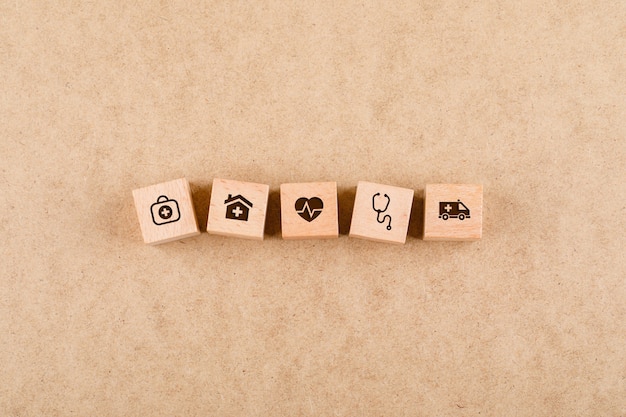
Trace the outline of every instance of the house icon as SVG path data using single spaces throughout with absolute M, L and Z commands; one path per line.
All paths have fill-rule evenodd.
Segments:
M 237 195 L 233 196 L 230 193 L 224 203 L 227 205 L 226 210 L 226 218 L 235 220 L 248 221 L 249 209 L 253 207 L 253 204 L 241 195 Z

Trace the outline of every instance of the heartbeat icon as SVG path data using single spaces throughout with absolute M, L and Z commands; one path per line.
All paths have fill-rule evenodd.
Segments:
M 308 199 L 304 197 L 300 197 L 295 203 L 295 209 L 298 215 L 308 222 L 312 221 L 320 215 L 323 210 L 323 201 L 319 197 L 315 197 Z

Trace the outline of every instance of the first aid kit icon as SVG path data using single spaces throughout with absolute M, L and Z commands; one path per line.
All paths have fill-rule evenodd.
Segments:
M 162 225 L 175 222 L 180 220 L 180 212 L 178 203 L 176 200 L 170 199 L 169 200 L 167 196 L 163 195 L 158 197 L 157 202 L 151 205 L 151 211 L 153 223 L 156 225 Z

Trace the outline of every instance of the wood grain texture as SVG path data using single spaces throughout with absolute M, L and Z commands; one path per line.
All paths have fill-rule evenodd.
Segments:
M 269 185 L 232 180 L 220 179 L 213 179 L 213 185 L 207 223 L 207 231 L 211 234 L 259 240 L 263 240 L 266 219 Z
M 482 238 L 483 200 L 483 185 L 465 184 L 430 184 L 425 186 L 424 211 L 424 231 L 423 236 L 424 240 L 474 241 Z
M 399 244 L 404 244 L 406 240 L 414 194 L 414 190 L 399 187 L 360 181 L 357 186 L 349 236 L 376 241 Z
M 296 239 L 322 239 L 337 238 L 339 233 L 338 224 L 338 213 L 337 186 L 336 182 L 313 182 L 309 183 L 292 183 L 280 185 L 281 219 L 282 237 L 287 240 Z
M 132 191 L 136 210 L 144 242 L 152 245 L 165 243 L 199 235 L 199 231 L 190 188 L 186 179 L 183 178 L 138 189 Z

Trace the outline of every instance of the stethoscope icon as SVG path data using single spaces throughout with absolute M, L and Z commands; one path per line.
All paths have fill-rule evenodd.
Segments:
M 388 224 L 386 227 L 387 231 L 392 229 L 391 224 L 392 219 L 390 215 L 384 215 L 382 219 L 380 217 L 381 213 L 383 213 L 387 210 L 390 203 L 390 198 L 386 193 L 382 196 L 387 199 L 384 209 L 376 208 L 377 204 L 376 203 L 376 199 L 381 193 L 375 193 L 372 198 L 372 206 L 373 210 L 377 212 L 377 223 L 383 223 L 388 220 Z

